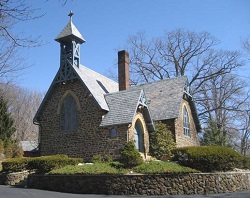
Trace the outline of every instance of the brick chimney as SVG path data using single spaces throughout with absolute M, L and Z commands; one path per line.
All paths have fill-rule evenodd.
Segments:
M 118 75 L 119 91 L 125 90 L 129 89 L 130 85 L 129 68 L 129 55 L 127 51 L 123 50 L 118 52 Z

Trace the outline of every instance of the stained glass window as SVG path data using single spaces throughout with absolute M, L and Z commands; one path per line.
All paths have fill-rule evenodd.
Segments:
M 60 121 L 61 131 L 65 132 L 69 132 L 77 130 L 77 124 L 78 126 L 77 117 L 77 107 L 76 102 L 72 95 L 70 94 L 68 94 L 64 99 L 61 106 L 60 119 Z
M 184 134 L 185 135 L 190 137 L 190 130 L 189 117 L 188 112 L 185 106 L 184 105 L 183 112 L 183 120 Z

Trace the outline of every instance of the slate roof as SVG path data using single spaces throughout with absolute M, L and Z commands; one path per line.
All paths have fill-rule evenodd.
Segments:
M 106 114 L 101 123 L 101 126 L 106 126 L 122 124 L 127 124 L 132 123 L 138 104 L 139 97 L 140 96 L 142 89 L 146 96 L 148 109 L 147 114 L 151 118 L 147 120 L 149 125 L 152 121 L 158 121 L 163 120 L 174 119 L 179 117 L 182 103 L 183 96 L 188 85 L 188 81 L 186 75 L 181 77 L 175 78 L 158 81 L 142 85 L 134 86 L 127 90 L 114 93 L 106 94 L 105 97 L 107 104 L 109 108 L 109 112 Z M 194 103 L 191 97 L 188 97 L 191 99 L 189 101 L 193 117 L 196 123 L 197 130 L 200 130 L 200 125 L 198 117 Z
M 121 124 L 127 124 L 132 123 L 134 117 L 138 106 L 138 102 L 140 97 L 141 91 L 142 90 L 135 90 L 131 91 L 122 91 L 105 95 L 105 98 L 107 103 L 109 107 L 109 112 L 107 113 L 102 121 L 101 126 L 105 126 Z
M 132 87 L 132 89 L 144 89 L 148 101 L 148 105 L 151 113 L 152 118 L 156 121 L 161 120 L 171 119 L 179 117 L 180 110 L 182 102 L 183 95 L 184 93 L 184 89 L 187 85 L 187 79 L 186 75 L 181 77 L 173 78 L 154 82 L 147 84 Z
M 55 39 L 55 40 L 59 42 L 60 41 L 67 40 L 67 38 L 72 36 L 78 39 L 79 42 L 81 43 L 85 42 L 85 40 L 82 36 L 81 34 L 75 26 L 72 21 L 71 19 L 68 23 Z
M 71 65 L 74 71 L 78 77 L 87 88 L 90 92 L 100 107 L 100 108 L 104 110 L 109 111 L 109 108 L 106 101 L 104 97 L 105 94 L 118 91 L 118 83 L 94 71 L 82 65 L 79 66 L 79 67 Z M 34 118 L 34 122 L 39 122 L 39 116 L 47 99 L 52 91 L 53 90 L 57 74 L 55 77 L 40 106 Z M 59 71 L 60 73 L 60 67 L 59 69 L 58 73 Z
M 20 144 L 21 142 L 21 146 L 23 150 L 24 151 L 34 151 L 38 150 L 38 141 L 21 141 Z
M 135 90 L 130 89 L 128 90 L 120 91 L 115 93 L 107 94 L 105 96 L 106 101 L 109 107 L 109 111 L 104 117 L 102 121 L 100 126 L 107 126 L 125 124 L 131 124 L 133 121 L 136 114 L 137 109 L 139 105 L 143 106 L 143 110 L 142 112 L 144 115 L 145 120 L 148 127 L 149 131 L 154 131 L 154 126 L 150 114 L 148 107 L 143 105 L 141 99 L 142 97 L 146 97 L 144 91 L 139 89 Z
M 191 110 L 193 118 L 195 122 L 197 131 L 201 131 L 201 127 L 197 112 L 192 96 L 191 96 L 186 92 L 188 84 L 188 80 L 186 76 L 182 76 L 180 77 L 167 79 L 154 82 L 142 85 L 134 86 L 129 89 L 143 89 L 146 95 L 150 112 L 153 120 L 156 121 L 172 119 L 178 118 L 180 116 L 180 112 L 182 103 L 183 95 L 188 94 L 188 100 Z
M 148 123 L 151 124 L 151 119 L 154 121 L 174 119 L 179 117 L 184 91 L 187 86 L 187 77 L 183 76 L 181 77 L 163 80 L 137 86 L 133 86 L 128 90 L 122 91 L 118 91 L 118 83 L 86 67 L 82 65 L 78 66 L 72 66 L 78 77 L 88 89 L 101 108 L 102 109 L 108 111 L 101 123 L 101 126 L 106 126 L 132 123 L 138 104 L 138 102 L 142 89 L 146 95 L 148 108 L 147 111 Z M 200 125 L 194 102 L 189 100 L 193 116 L 197 124 L 197 129 L 200 129 Z M 33 121 L 37 121 L 37 117 L 42 108 L 43 104 L 46 100 L 47 96 L 52 88 L 54 83 L 53 82 Z
M 73 66 L 73 67 L 78 75 L 79 77 L 89 90 L 97 102 L 103 110 L 109 111 L 109 108 L 107 103 L 104 97 L 104 95 L 109 93 L 118 91 L 118 83 L 94 71 L 82 65 L 80 65 L 79 68 L 75 66 Z

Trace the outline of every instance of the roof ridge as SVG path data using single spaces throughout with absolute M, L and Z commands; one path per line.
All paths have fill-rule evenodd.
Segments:
M 97 75 L 101 77 L 109 80 L 114 82 L 118 84 L 118 83 L 110 78 L 109 78 L 104 75 L 99 73 L 92 69 L 91 69 L 88 67 L 84 65 L 80 64 L 80 66 L 79 68 L 77 67 L 79 69 L 81 67 L 84 67 L 84 69 L 91 71 L 91 72 L 96 74 Z
M 186 78 L 187 80 L 187 76 L 185 75 L 183 76 L 179 76 L 177 77 L 164 79 L 150 82 L 142 84 L 140 84 L 132 86 L 130 87 L 136 87 L 143 86 L 151 84 L 163 82 L 176 80 L 182 78 Z
M 118 91 L 105 94 L 106 95 L 118 94 L 123 93 L 135 92 L 139 92 L 139 91 L 143 90 L 143 88 L 139 89 L 130 89 L 130 88 L 126 90 L 121 90 L 120 92 L 118 89 Z

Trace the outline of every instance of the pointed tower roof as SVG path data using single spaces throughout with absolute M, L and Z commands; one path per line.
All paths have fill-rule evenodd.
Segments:
M 55 41 L 59 42 L 63 41 L 66 42 L 71 38 L 73 37 L 77 39 L 79 43 L 84 43 L 85 41 L 85 40 L 75 26 L 72 21 L 73 12 L 71 10 L 68 16 L 70 17 L 70 21 L 68 23 L 60 33 L 55 39 Z

